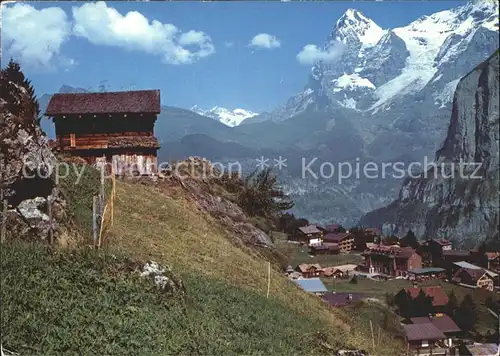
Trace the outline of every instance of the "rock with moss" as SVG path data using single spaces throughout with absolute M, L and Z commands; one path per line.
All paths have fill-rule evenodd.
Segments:
M 0 187 L 2 198 L 8 201 L 7 229 L 9 238 L 36 238 L 44 240 L 48 239 L 51 226 L 55 239 L 63 229 L 60 223 L 66 218 L 65 209 L 66 205 L 54 179 L 57 160 L 48 145 L 47 140 L 40 128 L 38 120 L 39 111 L 37 102 L 31 84 L 24 76 L 18 64 L 11 61 L 7 67 L 0 72 L 0 83 L 2 88 L 0 100 L 0 140 L 1 144 L 0 157 Z M 48 204 L 50 204 L 54 214 L 51 225 L 48 214 Z

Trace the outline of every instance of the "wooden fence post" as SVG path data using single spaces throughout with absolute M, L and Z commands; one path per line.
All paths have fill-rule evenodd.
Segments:
M 49 220 L 49 244 L 52 245 L 53 243 L 53 226 L 52 207 L 52 200 L 50 194 L 47 199 L 47 209 Z
M 7 199 L 3 199 L 2 202 L 3 207 L 2 210 L 2 220 L 1 229 L 0 236 L 1 234 L 0 241 L 3 242 L 4 242 L 6 237 L 6 233 L 7 213 L 8 203 Z M 2 195 L 3 197 L 3 193 L 2 191 Z
M 372 342 L 373 349 L 375 349 L 375 345 L 374 334 L 372 321 L 370 319 L 370 326 L 371 330 Z
M 267 294 L 266 298 L 269 298 L 270 289 L 270 285 L 271 269 L 271 265 L 269 260 L 268 265 L 268 279 Z
M 94 247 L 96 247 L 97 241 L 97 232 L 98 234 L 97 227 L 97 197 L 95 196 L 93 196 L 93 200 L 92 219 L 92 227 L 93 241 Z
M 114 204 L 115 194 L 115 189 L 116 181 L 114 171 L 112 166 L 112 188 L 110 200 L 111 204 L 111 218 L 110 225 L 113 226 L 114 222 Z

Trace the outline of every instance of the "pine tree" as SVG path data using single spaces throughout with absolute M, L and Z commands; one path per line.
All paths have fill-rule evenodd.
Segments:
M 477 307 L 471 295 L 467 294 L 462 301 L 459 306 L 457 314 L 456 321 L 458 325 L 463 331 L 468 332 L 473 331 L 478 320 Z
M 394 302 L 396 306 L 397 305 L 399 313 L 401 316 L 406 318 L 411 316 L 413 308 L 413 302 L 411 297 L 407 291 L 403 290 L 402 291 L 396 294 L 394 298 Z
M 39 104 L 33 87 L 31 82 L 25 76 L 21 69 L 20 65 L 12 59 L 8 63 L 7 67 L 1 70 L 2 86 L 2 98 L 11 104 L 14 104 L 15 99 L 13 90 L 5 90 L 5 88 L 9 88 L 10 85 L 14 84 L 24 88 L 29 96 L 29 102 L 30 106 L 26 109 L 32 112 L 38 124 L 39 124 L 41 119 L 40 112 Z
M 402 247 L 411 247 L 415 249 L 419 248 L 418 247 L 418 241 L 415 235 L 412 230 L 409 230 L 407 234 L 400 240 L 400 243 Z
M 265 218 L 274 219 L 281 213 L 292 208 L 294 204 L 282 190 L 278 185 L 276 176 L 272 174 L 270 167 L 258 173 L 255 171 L 246 178 L 243 190 L 240 197 L 240 202 L 247 213 L 252 216 L 260 216 Z
M 413 316 L 418 317 L 423 316 L 427 316 L 433 311 L 433 307 L 432 303 L 433 299 L 432 297 L 426 295 L 424 291 L 421 289 L 418 295 L 413 301 L 413 312 Z
M 448 296 L 448 302 L 446 306 L 446 312 L 451 318 L 455 320 L 456 318 L 457 311 L 459 307 L 457 298 L 453 289 L 452 289 L 449 295 Z

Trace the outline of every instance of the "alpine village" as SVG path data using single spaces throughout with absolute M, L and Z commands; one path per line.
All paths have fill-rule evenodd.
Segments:
M 463 244 L 459 233 L 423 234 L 411 220 L 395 230 L 383 221 L 367 225 L 364 220 L 347 227 L 337 215 L 317 223 L 314 218 L 299 216 L 294 209 L 297 203 L 272 168 L 252 170 L 240 175 L 220 170 L 202 151 L 165 161 L 163 130 L 168 130 L 172 117 L 164 114 L 168 99 L 157 87 L 118 91 L 96 90 L 53 93 L 42 108 L 40 96 L 19 62 L 12 58 L 1 70 L 0 162 L 1 167 L 1 356 L 87 354 L 116 355 L 322 355 L 355 356 L 378 355 L 500 355 L 500 240 L 497 233 L 481 239 L 473 246 Z M 462 76 L 453 99 L 449 133 L 443 146 L 460 136 L 461 127 L 473 128 L 476 141 L 488 124 L 499 129 L 498 70 L 499 50 Z M 474 157 L 498 157 L 498 131 Z M 51 138 L 42 128 L 45 121 L 55 129 Z M 439 214 L 438 210 L 423 223 L 430 226 Z M 461 94 L 475 98 L 461 104 Z M 401 204 L 404 187 L 396 203 Z M 455 124 L 458 119 L 472 122 Z

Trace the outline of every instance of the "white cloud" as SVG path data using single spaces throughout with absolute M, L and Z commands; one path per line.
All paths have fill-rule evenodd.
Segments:
M 302 64 L 311 65 L 317 62 L 321 61 L 328 62 L 332 62 L 338 59 L 342 54 L 345 48 L 345 45 L 339 42 L 330 45 L 327 49 L 320 49 L 315 45 L 309 44 L 303 47 L 303 48 L 296 56 L 298 61 Z
M 66 14 L 60 7 L 51 7 L 39 10 L 27 4 L 17 3 L 11 6 L 2 6 L 2 47 L 8 57 L 12 57 L 18 61 L 22 66 L 44 69 L 52 69 L 56 64 L 69 63 L 75 63 L 72 59 L 66 58 L 60 55 L 61 46 L 69 38 L 71 27 Z
M 230 41 L 228 41 L 224 43 L 224 45 L 226 48 L 230 48 L 234 47 L 234 42 Z
M 156 20 L 150 21 L 138 11 L 131 11 L 124 15 L 120 14 L 116 9 L 107 6 L 105 2 L 98 2 L 94 3 L 86 3 L 79 7 L 73 7 L 72 11 L 74 19 L 73 34 L 85 38 L 93 44 L 112 46 L 154 54 L 161 55 L 166 63 L 175 64 L 187 64 L 215 53 L 215 49 L 209 36 L 203 32 L 191 30 L 183 33 L 175 26 L 171 24 L 164 24 Z
M 270 49 L 280 47 L 281 44 L 279 40 L 275 36 L 265 33 L 260 33 L 252 38 L 250 45 L 254 47 L 258 47 Z

